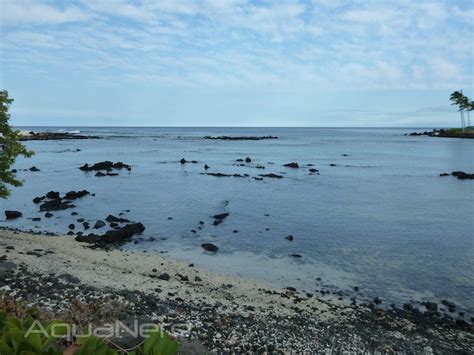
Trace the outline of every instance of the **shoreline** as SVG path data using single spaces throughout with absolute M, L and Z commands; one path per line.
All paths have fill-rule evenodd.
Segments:
M 444 319 L 436 312 L 423 312 L 405 309 L 383 309 L 375 305 L 348 305 L 331 295 L 314 295 L 302 290 L 272 288 L 260 281 L 218 274 L 155 253 L 132 251 L 94 249 L 75 241 L 72 236 L 50 237 L 2 229 L 0 233 L 0 246 L 5 252 L 0 262 L 1 291 L 27 300 L 32 304 L 60 313 L 70 306 L 62 294 L 62 287 L 79 299 L 88 300 L 93 294 L 118 296 L 127 306 L 127 316 L 146 316 L 157 322 L 168 324 L 187 324 L 191 331 L 184 336 L 177 333 L 184 346 L 197 342 L 202 348 L 212 351 L 322 351 L 326 349 L 380 351 L 389 348 L 401 351 L 469 351 L 474 345 L 473 325 Z M 50 283 L 54 286 L 46 289 L 30 287 L 38 282 L 42 285 Z M 134 300 L 134 307 L 130 307 L 130 300 Z

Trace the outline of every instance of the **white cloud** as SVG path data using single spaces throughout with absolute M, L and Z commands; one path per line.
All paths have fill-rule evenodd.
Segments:
M 0 22 L 2 25 L 19 24 L 59 24 L 63 23 L 83 21 L 89 18 L 91 16 L 75 6 L 68 6 L 62 9 L 46 4 L 30 0 L 2 0 L 0 3 Z

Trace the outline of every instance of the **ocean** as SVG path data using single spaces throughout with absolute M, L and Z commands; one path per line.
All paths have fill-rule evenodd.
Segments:
M 52 131 L 67 130 L 104 137 L 97 140 L 31 141 L 24 144 L 36 154 L 30 159 L 19 158 L 15 165 L 24 186 L 13 189 L 9 200 L 0 200 L 1 209 L 21 210 L 24 217 L 13 221 L 0 220 L 0 225 L 26 230 L 49 231 L 65 234 L 70 223 L 76 223 L 76 231 L 83 230 L 77 218 L 94 221 L 123 212 L 123 217 L 145 224 L 145 233 L 123 247 L 162 253 L 215 271 L 248 277 L 280 287 L 293 286 L 312 292 L 322 288 L 350 293 L 357 286 L 361 297 L 380 297 L 384 303 L 447 299 L 467 308 L 474 308 L 474 182 L 438 174 L 458 170 L 474 173 L 474 141 L 470 140 L 403 135 L 420 129 L 382 128 L 135 128 L 47 127 Z M 31 200 L 51 190 L 64 192 L 83 189 L 96 194 L 75 201 L 76 209 L 53 212 L 54 218 L 47 219 Z M 131 165 L 133 170 L 120 172 L 118 176 L 97 177 L 78 169 L 85 163 L 95 163 L 103 160 L 120 161 Z M 275 140 L 243 141 L 205 140 L 203 136 L 279 136 Z M 210 173 L 246 174 L 250 177 L 218 177 L 202 174 L 206 163 Z M 200 246 L 208 241 L 220 247 L 216 254 L 205 252 Z M 220 224 L 214 227 L 212 216 L 221 213 L 231 214 Z M 281 179 L 252 179 L 268 173 L 283 175 Z M 241 167 L 235 160 L 250 157 L 252 162 Z M 286 168 L 283 164 L 297 161 L 299 169 Z M 198 163 L 180 164 L 181 157 Z M 25 130 L 46 130 L 40 127 L 20 127 Z M 33 166 L 39 168 L 40 172 L 22 171 Z M 310 173 L 308 169 L 318 169 L 320 174 Z M 32 217 L 42 217 L 41 221 L 31 221 Z M 286 239 L 287 235 L 294 236 L 293 242 Z

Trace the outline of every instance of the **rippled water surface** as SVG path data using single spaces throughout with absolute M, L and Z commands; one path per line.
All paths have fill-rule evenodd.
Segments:
M 378 295 L 389 301 L 449 298 L 468 307 L 474 307 L 474 181 L 462 181 L 452 177 L 439 177 L 440 173 L 458 170 L 474 173 L 474 140 L 403 136 L 414 129 L 206 128 L 72 128 L 83 133 L 103 136 L 100 140 L 26 142 L 28 147 L 37 153 L 32 159 L 18 161 L 15 168 L 22 169 L 36 165 L 41 172 L 19 171 L 18 176 L 25 181 L 24 187 L 13 189 L 11 199 L 0 202 L 2 209 L 18 209 L 25 217 L 11 222 L 0 221 L 0 225 L 66 233 L 68 224 L 81 217 L 92 221 L 130 209 L 127 218 L 145 223 L 145 237 L 155 237 L 154 241 L 145 241 L 125 247 L 161 251 L 215 270 L 259 278 L 277 285 L 302 287 L 310 291 L 324 284 L 346 289 L 357 285 L 366 295 Z M 71 210 L 55 212 L 52 219 L 33 222 L 27 218 L 43 216 L 31 199 L 52 190 L 65 191 L 87 189 L 97 195 L 76 201 L 78 216 L 70 216 Z M 78 169 L 84 162 L 93 163 L 103 160 L 122 161 L 132 165 L 132 170 L 113 177 L 98 177 Z M 259 141 L 219 141 L 201 139 L 207 135 L 275 135 L 280 139 Z M 205 176 L 203 165 L 210 165 L 209 172 L 249 174 L 249 178 Z M 200 246 L 204 242 L 212 242 L 221 248 L 216 255 L 205 254 Z M 251 178 L 264 173 L 280 173 L 284 178 L 258 181 Z M 213 214 L 227 212 L 231 215 L 219 226 L 212 226 Z M 235 159 L 248 157 L 253 161 L 244 167 L 235 166 Z M 314 164 L 321 175 L 310 175 L 306 164 Z M 281 165 L 294 161 L 300 163 L 301 169 L 286 168 Z M 182 165 L 178 162 L 182 157 L 199 163 Z M 297 260 L 289 254 L 299 254 L 303 257 Z M 295 238 L 290 242 L 284 238 L 290 234 Z M 263 165 L 266 169 L 257 169 L 255 165 Z M 199 231 L 199 220 L 205 223 Z

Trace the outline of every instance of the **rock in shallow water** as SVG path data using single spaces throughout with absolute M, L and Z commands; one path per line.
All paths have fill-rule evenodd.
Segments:
M 6 219 L 14 219 L 22 217 L 22 213 L 18 211 L 8 210 L 6 210 L 5 213 Z
M 201 245 L 206 251 L 213 252 L 217 252 L 219 248 L 215 245 L 211 243 L 204 243 Z

